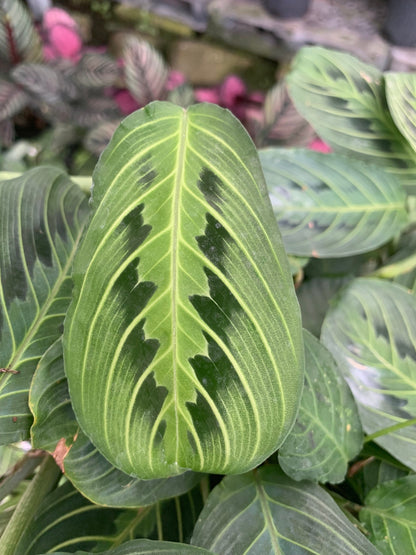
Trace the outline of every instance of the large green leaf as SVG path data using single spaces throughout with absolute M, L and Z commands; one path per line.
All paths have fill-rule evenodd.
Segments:
M 32 381 L 29 403 L 35 419 L 31 429 L 32 444 L 35 448 L 46 450 L 54 454 L 66 476 L 85 497 L 98 504 L 115 507 L 137 507 L 149 505 L 161 500 L 179 495 L 191 489 L 201 478 L 200 474 L 189 472 L 169 478 L 150 480 L 135 479 L 112 466 L 99 452 L 80 429 L 72 409 L 63 364 L 62 342 L 60 338 L 48 350 L 40 361 Z
M 204 549 L 180 543 L 163 541 L 155 541 L 144 539 L 139 540 L 133 540 L 125 543 L 117 548 L 102 552 L 103 555 L 140 555 L 151 554 L 156 555 L 165 553 L 173 555 L 213 555 L 212 553 Z M 77 551 L 72 555 L 83 555 L 89 553 L 85 551 Z M 66 555 L 66 552 L 55 552 L 49 555 Z
M 416 475 L 410 476 L 387 482 L 376 487 L 370 492 L 365 501 L 365 507 L 360 511 L 359 518 L 365 524 L 371 535 L 371 540 L 382 553 L 387 555 L 408 554 L 416 553 Z
M 328 494 L 316 484 L 305 482 L 295 482 L 283 474 L 277 466 L 269 465 L 258 470 L 241 476 L 226 477 L 211 493 L 197 523 L 191 543 L 220 554 L 245 554 L 262 555 L 268 553 L 290 555 L 302 555 L 308 553 L 323 555 L 350 555 L 354 554 L 375 555 L 379 553 L 365 537 L 351 524 Z
M 299 412 L 295 424 L 288 437 L 279 450 L 279 462 L 285 473 L 296 480 L 308 479 L 314 481 L 337 483 L 343 480 L 347 471 L 348 462 L 354 458 L 361 450 L 363 435 L 360 421 L 354 399 L 332 356 L 321 343 L 305 330 L 304 334 L 305 356 L 305 382 Z
M 416 152 L 416 75 L 412 73 L 402 73 L 389 72 L 385 74 L 386 92 L 388 106 L 395 123 L 401 132 L 406 138 Z
M 401 231 L 407 222 L 405 203 L 406 196 L 398 180 L 377 166 L 336 154 L 325 154 L 299 149 L 273 149 L 269 148 L 259 153 L 274 212 L 277 219 L 287 253 L 303 256 L 327 257 L 343 257 L 373 250 L 389 240 Z
M 258 465 L 283 442 L 296 416 L 302 384 L 303 349 L 299 311 L 287 262 L 254 146 L 241 124 L 228 112 L 210 104 L 197 104 L 186 110 L 165 102 L 155 102 L 125 119 L 101 157 L 93 177 L 92 218 L 74 262 L 74 299 L 67 318 L 64 335 L 65 368 L 74 410 L 82 429 L 110 462 L 127 473 L 147 479 L 171 476 L 187 469 L 218 473 L 238 473 Z
M 11 443 L 28 437 L 31 416 L 28 405 L 28 393 L 33 373 L 40 358 L 47 348 L 61 335 L 63 321 L 70 299 L 72 286 L 69 273 L 85 219 L 87 208 L 87 198 L 60 169 L 43 167 L 30 171 L 18 178 L 0 182 L 0 367 L 2 371 L 0 375 L 0 443 Z
M 416 417 L 416 297 L 400 286 L 377 279 L 356 279 L 341 292 L 334 300 L 322 327 L 322 341 L 333 354 L 348 381 L 358 406 L 364 430 L 370 434 Z M 416 471 L 416 426 L 412 425 L 379 437 L 375 441 L 400 461 Z
M 336 151 L 348 153 L 383 167 L 386 171 L 399 177 L 403 185 L 414 187 L 416 176 L 416 157 L 414 151 L 397 129 L 388 110 L 382 74 L 379 70 L 362 62 L 348 54 L 333 51 L 319 47 L 307 47 L 300 50 L 294 60 L 292 70 L 287 77 L 290 94 L 298 110 L 311 124 L 320 136 Z

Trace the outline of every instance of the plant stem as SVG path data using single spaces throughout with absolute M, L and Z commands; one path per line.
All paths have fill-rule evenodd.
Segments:
M 416 418 L 407 420 L 391 426 L 385 428 L 366 436 L 363 443 L 367 443 L 377 438 L 391 433 L 406 427 L 411 426 L 416 424 Z
M 29 476 L 42 461 L 42 456 L 38 455 L 36 456 L 30 453 L 29 452 L 21 461 L 15 465 L 14 471 L 0 483 L 0 501 L 15 490 L 18 485 Z
M 3 555 L 16 555 L 16 549 L 23 532 L 28 525 L 35 516 L 40 505 L 45 497 L 55 486 L 60 476 L 60 471 L 53 458 L 47 454 L 37 473 L 22 496 L 11 518 L 0 539 L 0 553 Z

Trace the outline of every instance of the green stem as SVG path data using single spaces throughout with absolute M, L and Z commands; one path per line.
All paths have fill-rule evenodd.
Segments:
M 0 553 L 3 555 L 17 555 L 16 549 L 23 532 L 31 521 L 36 515 L 39 507 L 46 495 L 55 487 L 60 475 L 60 471 L 53 458 L 50 455 L 46 456 L 37 473 L 22 496 L 17 506 L 0 539 Z
M 15 490 L 21 481 L 25 480 L 36 468 L 42 461 L 44 454 L 42 456 L 29 453 L 15 466 L 13 473 L 6 477 L 0 484 L 0 501 L 2 500 Z
M 389 434 L 406 427 L 411 426 L 416 424 L 416 418 L 407 420 L 391 426 L 385 428 L 366 436 L 363 443 L 367 443 L 379 437 Z

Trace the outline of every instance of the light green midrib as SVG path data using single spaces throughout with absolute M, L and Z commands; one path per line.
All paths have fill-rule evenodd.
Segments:
M 176 438 L 175 455 L 175 462 L 178 463 L 179 445 L 179 426 L 178 403 L 177 372 L 177 327 L 176 323 L 177 319 L 178 293 L 178 272 L 179 268 L 178 263 L 179 233 L 181 188 L 184 172 L 186 148 L 187 136 L 187 113 L 184 109 L 182 116 L 181 126 L 179 130 L 179 139 L 177 159 L 177 165 L 178 170 L 176 174 L 173 197 L 172 222 L 171 277 L 172 275 L 171 296 L 171 303 L 172 357 L 172 387 L 175 417 Z

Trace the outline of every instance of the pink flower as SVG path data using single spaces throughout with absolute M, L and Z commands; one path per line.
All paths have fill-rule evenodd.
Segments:
M 128 90 L 124 89 L 115 93 L 114 99 L 123 115 L 127 115 L 138 109 L 140 107 L 136 101 L 132 96 Z
M 199 102 L 207 102 L 219 104 L 220 102 L 220 98 L 218 90 L 215 86 L 212 88 L 199 88 L 194 90 L 195 99 Z
M 175 70 L 171 70 L 169 73 L 167 82 L 166 87 L 169 91 L 174 89 L 180 86 L 186 82 L 186 78 L 184 74 L 182 72 Z
M 43 31 L 45 43 L 44 46 L 44 56 L 46 60 L 51 60 L 59 58 L 68 59 L 76 63 L 81 57 L 82 43 L 77 23 L 68 13 L 61 9 L 57 8 L 52 8 L 44 13 L 43 24 Z
M 232 109 L 237 103 L 245 97 L 247 90 L 245 85 L 241 78 L 234 75 L 230 75 L 225 79 L 220 87 L 219 91 L 220 99 L 222 106 Z
M 309 149 L 315 151 L 323 153 L 328 153 L 332 152 L 332 151 L 331 147 L 322 141 L 321 139 L 317 138 L 310 142 L 308 146 Z

